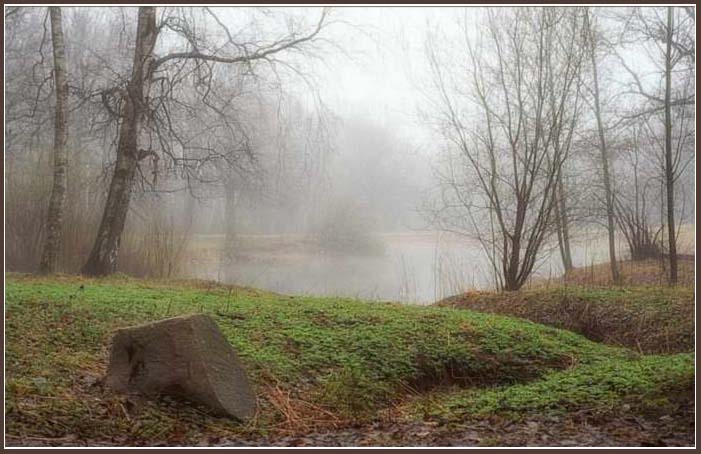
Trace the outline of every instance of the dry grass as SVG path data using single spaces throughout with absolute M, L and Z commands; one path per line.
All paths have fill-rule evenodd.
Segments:
M 620 262 L 622 281 L 619 286 L 613 286 L 609 263 L 604 263 L 575 269 L 564 276 L 554 279 L 536 279 L 526 288 L 518 292 L 468 292 L 439 301 L 436 305 L 465 308 L 485 312 L 516 316 L 536 322 L 574 331 L 596 341 L 628 347 L 645 353 L 669 353 L 693 351 L 694 345 L 695 257 L 691 255 L 679 255 L 679 283 L 675 286 L 668 285 L 668 264 L 666 260 L 624 261 Z
M 543 287 L 515 292 L 471 292 L 441 300 L 438 305 L 520 317 L 536 322 L 574 331 L 592 340 L 631 348 L 644 353 L 670 353 L 694 351 L 694 288 L 686 286 L 641 286 L 609 288 L 590 288 L 578 286 L 559 286 L 547 288 Z
M 642 261 L 620 261 L 619 265 L 622 278 L 621 284 L 626 286 L 641 285 L 665 285 L 668 281 L 668 261 L 651 259 Z M 588 286 L 609 286 L 613 284 L 611 277 L 609 262 L 585 267 L 576 268 L 564 277 L 564 283 Z M 695 278 L 695 269 L 694 256 L 684 255 L 679 257 L 679 285 L 693 286 Z

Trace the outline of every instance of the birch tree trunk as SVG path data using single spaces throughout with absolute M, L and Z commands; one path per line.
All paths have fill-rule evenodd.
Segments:
M 53 6 L 49 8 L 53 52 L 55 89 L 56 97 L 53 151 L 54 155 L 53 176 L 53 183 L 48 210 L 47 223 L 47 233 L 43 248 L 39 269 L 39 273 L 53 273 L 57 271 L 62 239 L 62 223 L 66 190 L 67 145 L 68 89 L 66 75 L 65 48 L 63 34 L 61 8 Z
M 158 34 L 155 7 L 139 7 L 135 50 L 131 77 L 128 83 L 122 110 L 120 114 L 121 120 L 117 149 L 117 159 L 103 215 L 94 245 L 87 261 L 81 270 L 82 274 L 98 276 L 112 273 L 116 271 L 118 251 L 129 207 L 130 200 L 138 163 L 147 153 L 138 149 L 138 138 L 142 123 L 148 111 L 148 97 L 153 59 L 153 51 Z

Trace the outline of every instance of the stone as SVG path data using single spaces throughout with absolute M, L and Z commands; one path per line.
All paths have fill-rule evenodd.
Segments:
M 228 342 L 213 319 L 209 315 L 198 314 L 172 318 L 116 331 L 113 338 L 105 385 L 115 391 L 122 393 L 133 393 L 151 397 L 167 395 L 195 402 L 211 409 L 213 414 L 221 416 L 231 416 L 241 420 L 246 420 L 254 416 L 256 409 L 256 397 L 237 354 Z

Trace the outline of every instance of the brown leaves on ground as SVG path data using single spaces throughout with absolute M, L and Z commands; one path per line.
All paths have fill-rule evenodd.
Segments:
M 618 413 L 603 416 L 589 414 L 585 412 L 565 415 L 534 415 L 518 421 L 495 417 L 458 423 L 444 424 L 434 421 L 380 421 L 361 426 L 347 426 L 336 429 L 321 429 L 310 432 L 255 440 L 220 440 L 217 446 L 440 446 L 652 446 L 694 446 L 693 408 L 689 407 L 686 412 L 674 416 L 642 416 L 624 409 Z

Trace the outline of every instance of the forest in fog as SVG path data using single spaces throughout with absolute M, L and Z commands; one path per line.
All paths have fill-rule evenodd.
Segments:
M 606 252 L 597 261 L 609 262 L 613 279 L 618 280 L 617 260 L 665 259 L 669 280 L 677 281 L 676 255 L 690 253 L 678 240 L 694 219 L 695 115 L 695 10 L 683 7 L 598 8 L 574 7 L 396 9 L 392 8 L 62 7 L 10 7 L 5 10 L 5 93 L 6 263 L 8 270 L 107 275 L 115 272 L 148 277 L 195 276 L 201 260 L 216 262 L 217 273 L 245 265 L 241 253 L 273 247 L 335 255 L 382 255 L 388 247 L 386 233 L 446 232 L 455 237 L 450 249 L 472 249 L 487 286 L 510 290 L 521 288 L 545 262 L 564 272 L 587 264 L 572 251 L 595 232 Z M 433 260 L 433 280 L 440 264 Z
M 5 446 L 10 447 L 140 447 L 597 446 L 696 446 L 695 75 L 696 6 L 652 6 L 197 6 L 163 5 L 109 6 L 7 5 L 5 14 Z

